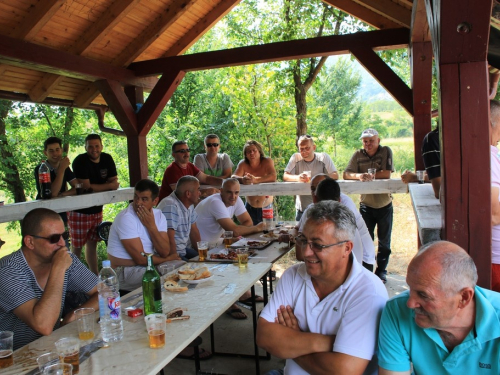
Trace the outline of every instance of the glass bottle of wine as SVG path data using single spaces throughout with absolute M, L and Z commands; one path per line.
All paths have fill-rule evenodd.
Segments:
M 142 280 L 142 284 L 144 304 L 144 311 L 145 315 L 157 313 L 162 313 L 162 304 L 161 285 L 161 281 L 160 276 L 153 265 L 152 254 L 146 254 L 147 256 L 148 264 Z

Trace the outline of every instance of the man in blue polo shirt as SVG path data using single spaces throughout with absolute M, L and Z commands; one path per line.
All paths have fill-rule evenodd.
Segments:
M 476 286 L 477 270 L 471 257 L 458 245 L 445 241 L 440 241 L 423 246 L 410 263 L 407 274 L 408 291 L 389 300 L 382 314 L 379 331 L 379 375 L 410 374 L 412 363 L 414 374 L 500 374 L 500 294 Z

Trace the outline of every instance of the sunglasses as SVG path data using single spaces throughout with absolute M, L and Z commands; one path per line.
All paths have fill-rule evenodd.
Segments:
M 68 240 L 69 236 L 69 232 L 67 231 L 64 232 L 60 234 L 53 234 L 47 237 L 44 237 L 35 235 L 31 235 L 32 237 L 42 239 L 48 240 L 50 244 L 54 244 L 58 243 L 61 237 L 65 240 Z
M 306 237 L 302 235 L 298 235 L 300 236 L 295 237 L 296 243 L 297 243 L 302 246 L 304 246 L 309 245 L 312 250 L 316 253 L 320 252 L 326 248 L 337 246 L 344 243 L 348 242 L 347 240 L 332 244 L 326 245 L 322 245 L 311 241 L 307 241 Z
M 188 147 L 187 149 L 182 149 L 174 151 L 174 153 L 189 153 L 191 151 Z
M 206 143 L 206 146 L 209 147 L 218 147 L 219 145 L 219 143 Z

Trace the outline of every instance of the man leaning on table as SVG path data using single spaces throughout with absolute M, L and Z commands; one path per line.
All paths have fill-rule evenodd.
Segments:
M 157 209 L 161 210 L 167 221 L 167 231 L 170 242 L 171 252 L 176 251 L 181 258 L 186 261 L 194 257 L 198 256 L 197 243 L 200 239 L 200 234 L 196 223 L 197 217 L 194 206 L 200 201 L 200 185 L 198 179 L 193 176 L 183 176 L 178 180 L 175 190 L 158 204 Z M 187 246 L 189 242 L 191 247 Z
M 375 353 L 379 318 L 388 297 L 386 289 L 379 279 L 354 260 L 351 253 L 356 226 L 355 218 L 351 211 L 339 202 L 325 201 L 316 204 L 309 209 L 308 216 L 303 233 L 297 237 L 297 242 L 302 243 L 304 263 L 297 264 L 287 269 L 282 276 L 269 302 L 264 308 L 258 321 L 257 336 L 257 344 L 275 356 L 286 359 L 285 374 L 333 373 L 346 375 L 353 374 L 373 374 L 377 371 Z
M 410 290 L 396 296 L 389 300 L 382 314 L 379 331 L 379 373 L 383 375 L 410 374 L 500 374 L 500 294 L 477 286 L 477 270 L 471 257 L 458 245 L 445 241 L 440 241 L 423 246 L 409 264 L 406 280 Z
M 69 238 L 59 214 L 51 210 L 43 208 L 31 210 L 24 218 L 21 226 L 22 244 L 21 249 L 0 259 L 0 331 L 9 330 L 14 332 L 14 349 L 18 349 L 44 335 L 50 335 L 54 329 L 75 319 L 73 312 L 69 312 L 63 317 L 63 307 L 67 306 L 68 293 L 86 295 L 86 301 L 80 307 L 90 307 L 98 309 L 97 292 L 97 278 L 65 245 L 65 239 Z
M 107 250 L 111 265 L 116 270 L 121 290 L 131 291 L 142 286 L 142 280 L 148 260 L 142 253 L 154 254 L 152 259 L 155 266 L 169 261 L 178 266 L 184 263 L 180 259 L 176 251 L 172 251 L 168 236 L 166 219 L 160 210 L 152 208 L 158 203 L 159 186 L 154 182 L 144 178 L 135 185 L 133 203 L 117 215 L 110 231 Z
M 327 153 L 323 153 L 315 152 L 316 148 L 313 138 L 309 135 L 301 135 L 297 141 L 299 152 L 292 155 L 285 169 L 283 177 L 283 181 L 288 182 L 309 182 L 310 180 L 304 173 L 308 171 L 311 172 L 311 177 L 321 173 L 325 174 L 334 179 L 338 179 L 338 172 L 333 162 Z M 312 199 L 310 195 L 298 195 L 296 198 L 296 216 L 295 220 L 299 221 L 306 207 L 312 203 Z

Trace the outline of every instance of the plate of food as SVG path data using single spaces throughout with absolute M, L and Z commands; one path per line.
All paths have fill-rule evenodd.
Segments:
M 178 269 L 176 273 L 169 274 L 165 280 L 164 286 L 167 291 L 174 292 L 183 292 L 187 291 L 187 287 L 183 287 L 177 283 L 179 281 L 183 281 L 188 284 L 199 284 L 207 281 L 212 278 L 212 275 L 206 266 L 200 267 L 192 267 L 186 266 Z
M 231 250 L 217 250 L 213 253 L 209 253 L 206 261 L 221 262 L 236 262 L 238 261 L 236 252 L 237 251 L 229 249 Z M 255 251 L 250 250 L 249 253 L 249 257 L 251 257 L 255 255 Z
M 263 249 L 270 245 L 273 241 L 271 240 L 267 240 L 267 241 L 248 239 L 245 245 L 252 249 L 262 250 Z
M 187 284 L 200 284 L 208 281 L 214 277 L 212 276 L 210 276 L 205 278 L 196 280 L 183 279 L 182 281 Z

